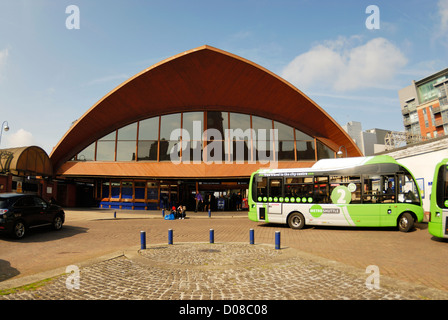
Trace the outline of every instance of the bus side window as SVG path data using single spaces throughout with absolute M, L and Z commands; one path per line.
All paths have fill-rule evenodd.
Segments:
M 382 202 L 385 203 L 392 203 L 396 202 L 396 189 L 395 178 L 394 174 L 389 176 L 382 176 Z
M 269 197 L 273 197 L 271 198 L 278 197 L 282 197 L 282 183 L 283 179 L 272 179 L 272 177 L 269 181 Z
M 314 182 L 314 202 L 317 203 L 331 203 L 331 200 L 329 194 L 329 188 L 328 181 L 329 181 L 328 177 L 324 176 L 316 176 Z
M 378 176 L 371 175 L 369 176 L 364 176 L 363 179 L 363 188 L 364 186 L 363 193 L 363 203 L 377 203 L 379 202 L 378 195 L 380 187 L 380 177 Z

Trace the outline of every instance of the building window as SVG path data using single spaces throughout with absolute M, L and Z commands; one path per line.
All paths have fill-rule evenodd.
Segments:
M 329 148 L 321 142 L 319 141 L 316 142 L 317 146 L 317 158 L 318 160 L 323 159 L 334 158 L 335 156 L 335 155 L 334 151 Z
M 180 146 L 181 136 L 180 134 L 176 135 L 172 133 L 180 133 L 181 125 L 181 113 L 173 114 L 161 116 L 160 134 L 159 157 L 159 161 L 167 161 L 174 160 L 174 156 L 178 158 L 176 159 L 180 159 L 181 153 Z M 172 135 L 178 139 L 176 140 L 171 140 Z
M 315 142 L 313 138 L 296 129 L 295 131 L 296 147 L 296 157 L 298 161 L 313 161 L 316 159 L 315 150 Z
M 94 161 L 95 159 L 95 154 L 96 142 L 94 142 L 78 154 L 77 159 L 79 161 Z
M 251 123 L 250 116 L 246 114 L 242 114 L 230 113 L 230 123 L 229 136 L 230 146 L 229 151 L 230 161 L 239 163 L 252 160 L 250 155 L 252 134 L 251 133 Z
M 137 160 L 141 161 L 144 160 L 148 160 L 157 161 L 158 154 L 158 150 L 159 142 L 158 144 L 159 136 L 159 117 L 154 117 L 139 122 L 138 139 L 138 153 Z
M 312 137 L 294 128 L 279 122 L 266 118 L 244 114 L 215 111 L 177 113 L 153 117 L 133 123 L 112 132 L 93 143 L 80 152 L 74 159 L 81 161 L 179 161 L 196 163 L 202 161 L 217 162 L 231 162 L 236 163 L 261 161 L 313 161 L 323 158 L 330 158 L 334 157 L 334 151 Z M 411 117 L 418 122 L 417 112 L 412 112 Z M 278 136 L 273 137 L 276 131 Z
M 100 139 L 97 144 L 97 149 L 96 160 L 99 161 L 114 161 L 115 159 L 115 149 L 116 135 L 116 131 L 113 131 L 113 132 Z
M 117 161 L 136 161 L 136 153 L 137 131 L 137 123 L 134 123 L 119 129 L 117 133 Z
M 294 129 L 291 127 L 281 123 L 275 121 L 274 126 L 278 131 L 278 160 L 280 161 L 284 160 L 291 161 L 295 161 L 294 146 Z

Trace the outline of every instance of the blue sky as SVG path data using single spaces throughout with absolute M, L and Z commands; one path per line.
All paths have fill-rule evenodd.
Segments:
M 72 122 L 77 119 L 106 94 L 128 78 L 157 62 L 187 50 L 206 44 L 228 51 L 255 62 L 289 81 L 321 106 L 342 126 L 349 121 L 360 121 L 364 129 L 377 128 L 404 131 L 398 98 L 398 90 L 432 73 L 448 67 L 448 0 L 410 1 L 341 0 L 251 1 L 217 1 L 69 0 L 0 0 L 0 122 L 7 121 L 11 130 L 3 133 L 0 148 L 24 145 L 39 145 L 49 153 L 69 128 Z M 71 15 L 65 12 L 68 5 L 76 5 L 80 12 L 80 29 L 67 29 L 66 20 Z M 372 13 L 365 13 L 368 5 L 377 5 L 380 15 L 380 28 L 371 30 L 366 27 L 366 21 Z

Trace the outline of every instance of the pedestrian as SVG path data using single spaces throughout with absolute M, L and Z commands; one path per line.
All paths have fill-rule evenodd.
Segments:
M 197 212 L 203 200 L 203 199 L 200 193 L 198 192 L 197 192 L 195 197 L 196 203 L 195 212 Z

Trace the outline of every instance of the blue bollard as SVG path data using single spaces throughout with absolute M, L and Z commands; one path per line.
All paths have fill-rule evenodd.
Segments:
M 173 244 L 173 231 L 174 230 L 170 229 L 168 231 L 168 244 L 171 245 Z
M 163 208 L 162 211 L 162 216 L 164 219 L 165 215 L 165 208 Z
M 140 234 L 141 246 L 141 250 L 145 250 L 146 248 L 146 233 L 145 231 L 141 231 Z
M 276 231 L 275 234 L 275 249 L 278 250 L 280 249 L 281 237 L 280 231 Z
M 116 217 L 116 210 L 114 213 L 114 220 Z
M 214 230 L 212 229 L 210 229 L 210 243 L 214 243 Z
M 250 229 L 250 244 L 254 244 L 254 229 Z
M 208 209 L 208 213 L 209 219 L 211 216 L 211 211 L 212 210 Z

